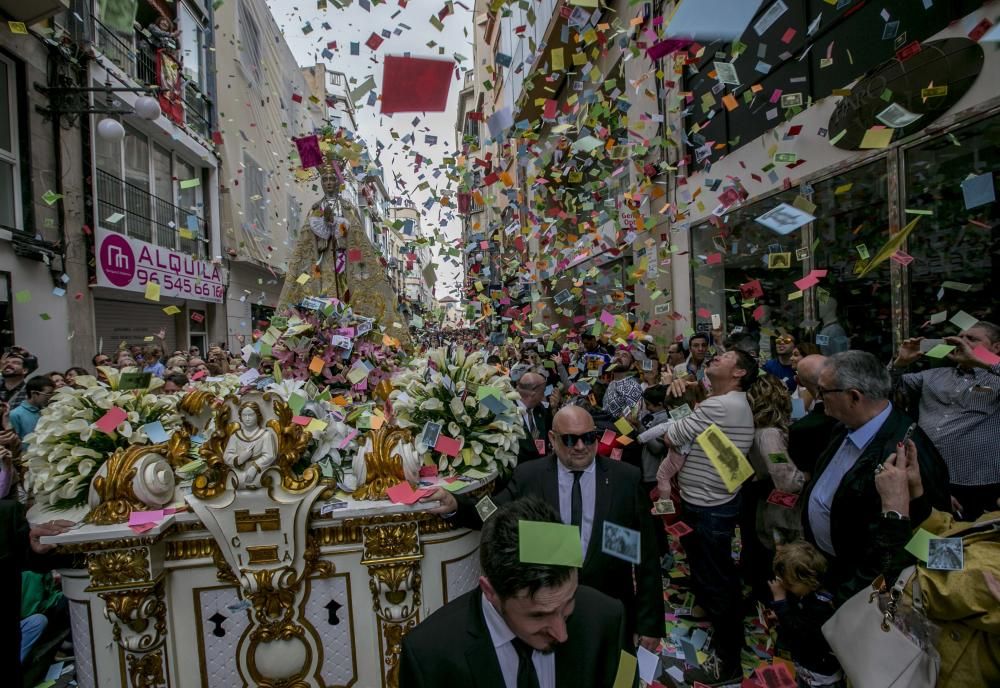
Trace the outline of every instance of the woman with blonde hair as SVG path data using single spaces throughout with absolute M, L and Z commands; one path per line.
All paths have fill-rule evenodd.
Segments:
M 791 398 L 785 383 L 774 375 L 762 372 L 746 394 L 754 417 L 755 433 L 749 456 L 755 475 L 741 488 L 742 502 L 740 526 L 742 543 L 741 566 L 744 580 L 751 585 L 752 595 L 758 600 L 765 601 L 769 599 L 768 581 L 776 544 L 793 541 L 801 537 L 800 514 L 797 497 L 805 484 L 805 475 L 790 462 L 787 452 L 788 433 L 791 411 Z

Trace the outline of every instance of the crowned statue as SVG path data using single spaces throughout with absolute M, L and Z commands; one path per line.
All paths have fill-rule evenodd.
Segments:
M 393 290 L 385 270 L 386 262 L 365 235 L 361 215 L 355 204 L 343 195 L 351 165 L 359 161 L 361 146 L 338 134 L 323 134 L 319 139 L 324 161 L 317 167 L 324 196 L 311 209 L 291 253 L 285 280 L 278 306 L 279 311 L 302 303 L 308 297 L 334 298 L 352 308 L 355 314 L 374 319 L 384 328 L 384 333 L 396 339 L 406 339 L 407 329 L 396 309 L 399 299 Z

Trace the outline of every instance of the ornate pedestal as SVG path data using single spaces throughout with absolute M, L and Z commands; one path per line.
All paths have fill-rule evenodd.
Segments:
M 348 501 L 348 507 L 322 516 L 319 503 L 312 508 L 303 560 L 309 562 L 296 593 L 265 595 L 259 607 L 237 580 L 210 532 L 191 511 L 170 516 L 139 537 L 124 525 L 86 525 L 50 540 L 68 549 L 85 553 L 87 570 L 62 570 L 64 589 L 69 600 L 79 683 L 83 688 L 117 686 L 132 688 L 178 687 L 234 688 L 268 685 L 331 687 L 336 686 L 395 687 L 401 640 L 406 631 L 437 608 L 478 584 L 478 532 L 450 529 L 445 521 L 414 508 L 385 502 Z M 256 532 L 268 533 L 266 514 L 255 521 Z M 267 633 L 267 618 L 282 620 L 275 628 L 276 639 Z M 281 624 L 288 625 L 289 639 L 281 639 Z M 292 679 L 275 681 L 274 674 L 283 672 Z M 470 491 L 482 487 L 482 482 L 469 484 Z

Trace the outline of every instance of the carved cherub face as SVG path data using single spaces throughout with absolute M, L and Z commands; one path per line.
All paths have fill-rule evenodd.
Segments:
M 240 415 L 241 424 L 248 430 L 252 430 L 257 428 L 258 424 L 257 414 L 252 408 L 246 407 L 241 410 Z

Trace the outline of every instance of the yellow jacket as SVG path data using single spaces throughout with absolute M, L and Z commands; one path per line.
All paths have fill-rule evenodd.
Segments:
M 924 607 L 928 617 L 941 628 L 938 649 L 942 661 L 937 688 L 962 688 L 1000 686 L 1000 604 L 987 587 L 983 572 L 987 570 L 1000 580 L 1000 511 L 984 514 L 976 523 L 956 521 L 950 514 L 936 511 L 920 526 L 931 533 L 943 537 L 958 536 L 976 525 L 991 521 L 998 521 L 994 528 L 964 536 L 964 568 L 959 571 L 930 570 L 923 566 L 917 568 Z

